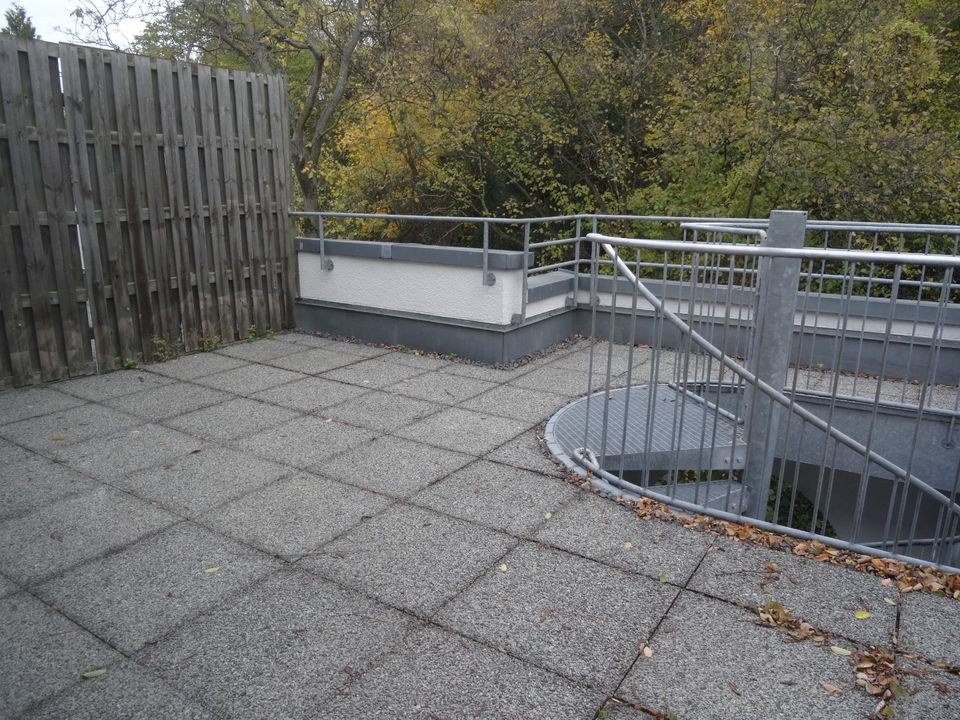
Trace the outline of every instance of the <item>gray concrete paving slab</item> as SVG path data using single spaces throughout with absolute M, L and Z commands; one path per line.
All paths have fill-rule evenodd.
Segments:
M 555 367 L 574 370 L 580 373 L 585 377 L 590 365 L 591 348 L 587 347 L 554 359 L 548 359 L 548 364 Z M 610 363 L 612 375 L 620 375 L 624 373 L 631 367 L 629 349 L 628 345 L 614 344 Z M 593 358 L 593 371 L 605 374 L 608 361 L 609 343 L 601 342 L 592 350 Z M 642 368 L 646 367 L 652 352 L 648 349 L 634 347 L 632 361 L 633 372 L 642 372 Z
M 219 373 L 245 365 L 247 361 L 217 353 L 198 353 L 182 356 L 168 361 L 146 365 L 145 370 L 157 374 L 181 380 L 190 380 L 204 376 Z
M 54 385 L 32 387 L 14 391 L 0 392 L 0 425 L 63 410 L 83 404 L 83 400 L 63 392 L 59 392 Z
M 609 499 L 578 489 L 574 497 L 551 516 L 537 531 L 535 538 L 556 547 L 611 565 L 643 574 L 655 579 L 682 585 L 687 582 L 711 544 L 711 536 L 667 522 L 654 519 L 639 518 L 635 513 Z
M 356 593 L 302 572 L 285 572 L 273 576 L 231 603 L 202 615 L 154 647 L 145 649 L 136 658 L 176 687 L 232 719 L 291 719 L 324 717 L 323 708 L 328 706 L 336 690 L 397 644 L 414 628 L 415 620 Z
M 916 653 L 930 660 L 937 661 L 946 661 L 954 666 L 960 666 L 960 601 L 947 597 L 940 597 L 926 593 L 910 592 L 903 595 L 899 644 L 900 649 Z
M 0 435 L 18 444 L 46 454 L 55 455 L 63 446 L 113 432 L 142 423 L 142 419 L 98 404 L 89 403 L 80 406 L 0 426 Z
M 238 398 L 167 420 L 165 424 L 178 430 L 204 438 L 223 442 L 266 429 L 297 417 L 299 412 L 245 398 Z
M 810 622 L 815 628 L 832 632 L 862 643 L 886 647 L 891 645 L 897 619 L 896 590 L 881 585 L 881 578 L 790 554 L 767 549 L 724 538 L 718 539 L 690 583 L 689 587 L 736 603 L 757 607 L 769 602 L 778 602 L 793 614 Z M 856 610 L 866 610 L 871 616 L 862 620 L 855 617 Z M 777 566 L 773 573 L 767 566 L 771 563 Z M 888 604 L 883 598 L 891 599 L 895 604 Z
M 400 429 L 395 433 L 406 438 L 457 451 L 477 455 L 488 452 L 527 429 L 528 423 L 495 415 L 456 408 L 450 408 L 411 425 Z
M 470 363 L 465 361 L 455 361 L 441 368 L 439 372 L 483 380 L 500 384 L 508 383 L 521 375 L 534 369 L 534 365 L 527 365 L 516 367 L 508 367 L 502 368 Z
M 505 416 L 531 423 L 546 421 L 556 411 L 569 402 L 569 398 L 550 393 L 511 386 L 497 385 L 488 391 L 460 403 L 463 408 Z
M 295 343 L 307 347 L 323 348 L 336 347 L 345 344 L 328 338 L 295 330 L 287 332 L 279 333 L 275 336 L 275 340 L 285 342 Z
M 58 454 L 58 459 L 70 467 L 103 481 L 112 482 L 124 475 L 156 465 L 171 462 L 177 458 L 197 450 L 201 447 L 201 441 L 194 437 L 159 425 L 148 424 L 126 429 L 114 435 L 94 437 L 88 440 L 63 447 Z
M 416 631 L 397 651 L 387 656 L 355 682 L 345 688 L 333 702 L 317 712 L 329 720 L 363 718 L 370 720 L 411 720 L 415 718 L 486 718 L 490 720 L 552 720 L 593 719 L 602 695 L 490 648 L 457 635 L 431 627 Z
M 54 387 L 59 391 L 90 401 L 102 401 L 112 398 L 161 386 L 172 381 L 168 378 L 137 369 L 135 370 L 122 370 L 107 374 L 86 376 L 57 383 Z
M 735 718 L 739 720 L 862 720 L 872 714 L 875 701 L 865 693 L 852 688 L 855 678 L 852 658 L 839 656 L 811 642 L 787 643 L 785 634 L 776 629 L 757 626 L 749 612 L 726 603 L 684 591 L 650 642 L 651 657 L 640 656 L 616 694 L 626 700 L 688 720 Z M 823 683 L 841 688 L 841 692 L 830 694 Z
M 567 473 L 566 469 L 544 454 L 546 446 L 541 442 L 542 432 L 536 429 L 532 429 L 512 439 L 486 454 L 485 459 L 546 474 L 562 476 Z
M 649 720 L 651 715 L 643 711 L 639 705 L 630 704 L 614 700 L 610 700 L 605 704 L 597 716 L 601 720 Z
M 394 606 L 403 608 L 424 616 L 429 615 L 461 590 L 515 543 L 508 536 L 459 520 L 420 509 L 397 505 L 361 524 L 300 562 L 305 568 L 360 590 Z
M 892 704 L 893 716 L 897 720 L 956 720 L 960 715 L 960 677 L 954 674 L 928 664 L 897 658 L 900 672 L 900 683 L 903 691 Z
M 20 587 L 10 579 L 0 574 L 0 598 L 5 597 L 19 591 Z
M 354 399 L 370 391 L 356 386 L 316 377 L 309 377 L 271 388 L 252 394 L 251 398 L 303 412 L 316 412 L 339 404 L 347 400 Z
M 228 393 L 186 382 L 176 382 L 160 387 L 107 400 L 104 404 L 115 409 L 153 421 L 172 417 L 232 399 L 233 396 Z
M 373 390 L 362 396 L 349 399 L 335 406 L 323 409 L 323 415 L 354 425 L 358 425 L 380 431 L 391 431 L 441 410 L 443 406 L 434 403 L 403 396 L 390 391 Z
M 22 720 L 105 720 L 109 719 L 138 720 L 222 720 L 223 716 L 215 714 L 137 664 L 123 659 L 110 666 L 105 674 L 95 678 L 80 681 L 34 706 L 22 716 Z
M 204 512 L 257 488 L 262 487 L 293 471 L 289 468 L 231 448 L 208 445 L 199 451 L 193 452 L 174 461 L 126 476 L 117 481 L 119 485 L 140 497 L 159 504 L 178 514 L 194 518 Z
M 116 553 L 91 560 L 37 587 L 35 591 L 41 598 L 124 653 L 133 653 L 148 643 L 154 643 L 184 621 L 237 594 L 254 581 L 279 568 L 277 560 L 188 522 L 183 522 L 132 544 Z
M 38 454 L 0 437 L 0 466 L 6 467 L 26 462 L 39 457 Z
M 585 372 L 546 365 L 513 379 L 510 384 L 519 387 L 562 395 L 571 399 L 585 395 L 587 390 L 587 378 Z M 605 377 L 604 373 L 594 372 L 592 391 L 596 391 L 604 387 Z M 618 386 L 615 380 L 611 382 L 611 387 Z
M 0 483 L 0 520 L 21 515 L 62 498 L 92 489 L 96 484 L 63 464 L 39 456 L 11 465 L 3 464 L 3 479 Z
M 404 380 L 387 388 L 391 392 L 406 396 L 448 405 L 456 404 L 494 388 L 496 384 L 481 380 L 456 375 L 434 372 Z
M 21 592 L 0 600 L 0 681 L 0 717 L 12 718 L 33 704 L 81 680 L 84 673 L 108 666 L 118 661 L 122 656 L 53 609 L 27 593 Z
M 678 592 L 677 588 L 525 541 L 505 557 L 500 565 L 490 568 L 483 578 L 457 597 L 436 616 L 439 623 L 579 682 L 585 682 L 605 692 L 613 691 L 636 657 L 638 643 L 646 642 Z
M 366 344 L 361 342 L 353 342 L 341 340 L 339 341 L 333 341 L 338 351 L 346 352 L 367 358 L 371 358 L 396 354 L 394 350 L 390 348 L 377 345 Z
M 315 375 L 330 370 L 355 363 L 361 361 L 358 356 L 350 353 L 321 348 L 310 348 L 304 347 L 301 352 L 264 361 L 269 365 L 309 375 Z
M 515 535 L 524 535 L 531 532 L 568 501 L 578 491 L 564 481 L 524 470 L 509 468 L 494 463 L 479 461 L 455 472 L 446 478 L 411 497 L 410 502 L 433 509 Z
M 365 443 L 376 436 L 376 432 L 313 416 L 304 416 L 261 431 L 237 442 L 241 449 L 271 460 L 303 468 L 323 463 L 339 453 Z
M 321 545 L 385 507 L 389 502 L 387 498 L 307 473 L 298 473 L 228 503 L 200 517 L 199 522 L 266 552 L 286 558 L 297 558 L 316 549 Z
M 323 373 L 323 377 L 363 387 L 381 389 L 423 373 L 423 369 L 397 363 L 390 357 L 375 357 Z
M 88 492 L 64 498 L 19 517 L 0 522 L 0 571 L 23 584 L 30 584 L 107 551 L 122 547 L 147 534 L 177 522 L 176 517 L 132 496 L 107 487 L 102 487 Z
M 294 354 L 302 350 L 297 347 L 274 339 L 264 338 L 256 341 L 248 342 L 243 341 L 226 345 L 216 350 L 216 354 L 234 358 L 249 362 L 262 362 L 286 355 Z
M 415 351 L 407 351 L 399 350 L 391 354 L 391 360 L 403 365 L 424 370 L 436 370 L 444 367 L 450 364 L 450 360 L 436 355 L 420 353 Z
M 304 378 L 303 374 L 261 364 L 251 364 L 212 375 L 203 376 L 192 381 L 201 385 L 229 392 L 238 395 L 247 396 L 272 387 Z M 289 346 L 289 344 L 279 343 L 280 345 Z
M 407 497 L 412 494 L 474 460 L 471 456 L 428 446 L 407 439 L 385 436 L 364 444 L 331 460 L 314 466 L 313 471 L 343 482 L 398 498 Z

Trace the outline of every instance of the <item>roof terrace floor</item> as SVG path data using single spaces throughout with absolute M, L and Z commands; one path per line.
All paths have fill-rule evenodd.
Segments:
M 132 370 L 0 394 L 0 717 L 51 718 L 680 718 L 865 718 L 874 712 L 877 700 L 855 684 L 856 654 L 876 646 L 895 652 L 905 692 L 893 703 L 896 718 L 960 717 L 960 677 L 936 665 L 960 666 L 960 602 L 917 592 L 901 594 L 878 577 L 711 535 L 634 512 L 568 482 L 539 446 L 538 431 L 553 412 L 584 392 L 584 346 L 573 342 L 515 369 L 498 369 L 293 333 Z M 775 601 L 828 637 L 828 643 L 792 642 L 782 629 L 757 625 L 757 607 Z

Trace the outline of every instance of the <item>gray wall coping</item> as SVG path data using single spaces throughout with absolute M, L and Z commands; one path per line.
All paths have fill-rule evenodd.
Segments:
M 328 239 L 323 242 L 324 255 L 343 256 L 477 268 L 483 268 L 483 250 L 478 248 L 468 248 L 427 245 L 412 243 L 390 243 L 386 242 Z M 490 249 L 488 253 L 488 269 L 493 270 L 520 270 L 524 268 L 522 251 L 511 251 Z M 318 238 L 297 237 L 296 239 L 298 252 L 319 253 L 321 244 Z M 529 253 L 529 264 L 533 264 L 533 253 Z

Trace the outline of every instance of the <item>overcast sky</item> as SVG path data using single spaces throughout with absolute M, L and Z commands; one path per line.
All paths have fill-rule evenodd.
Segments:
M 59 27 L 71 29 L 75 28 L 75 19 L 70 15 L 78 4 L 76 0 L 19 0 L 19 4 L 24 8 L 34 24 L 41 39 L 55 42 L 73 40 L 68 36 L 54 28 Z M 131 41 L 139 31 L 141 23 L 126 23 L 122 28 L 122 33 L 126 41 Z M 4 12 L 14 4 L 14 0 L 0 0 L 0 12 Z M 0 28 L 3 24 L 3 19 L 0 15 Z M 118 38 L 119 44 L 125 44 L 123 40 Z

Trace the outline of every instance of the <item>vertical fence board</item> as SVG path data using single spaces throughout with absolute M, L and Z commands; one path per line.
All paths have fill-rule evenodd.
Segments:
M 231 288 L 237 328 L 244 335 L 251 324 L 250 307 L 243 271 L 243 252 L 239 187 L 236 158 L 235 119 L 236 115 L 234 111 L 232 81 L 228 70 L 220 68 L 215 70 L 222 157 L 224 199 L 227 218 L 226 230 L 229 237 L 229 246 L 231 281 Z
M 71 172 L 71 185 L 84 266 L 82 283 L 87 299 L 86 307 L 94 340 L 96 362 L 101 370 L 112 370 L 115 365 L 113 350 L 116 340 L 112 325 L 107 322 L 108 315 L 104 274 L 95 211 L 95 199 L 84 115 L 82 111 L 83 96 L 78 47 L 61 43 L 59 47 L 61 70 L 61 80 L 64 90 L 64 111 Z
M 189 235 L 187 225 L 187 210 L 185 189 L 181 181 L 182 173 L 178 140 L 177 113 L 178 109 L 175 90 L 174 64 L 167 60 L 157 60 L 158 88 L 160 99 L 160 117 L 163 140 L 163 154 L 166 177 L 167 195 L 171 217 L 170 227 L 172 235 L 170 241 L 175 269 L 183 348 L 187 351 L 194 351 L 198 346 L 198 320 L 191 284 Z
M 114 369 L 128 360 L 151 360 L 156 337 L 192 350 L 217 336 L 226 341 L 246 335 L 252 325 L 260 332 L 290 326 L 296 281 L 288 215 L 290 185 L 285 83 L 282 78 L 167 61 L 78 46 L 0 37 L 0 182 L 10 190 L 0 194 L 0 388 Z
M 267 304 L 268 300 L 261 271 L 263 261 L 262 246 L 256 241 L 261 235 L 259 227 L 257 209 L 257 194 L 253 162 L 250 113 L 248 103 L 250 78 L 245 76 L 235 77 L 234 91 L 238 123 L 238 144 L 244 195 L 244 220 L 250 283 L 255 324 L 258 331 L 263 332 L 268 326 Z
M 259 195 L 260 217 L 260 225 L 264 239 L 264 262 L 266 269 L 267 306 L 270 326 L 282 325 L 278 297 L 279 289 L 276 282 L 276 269 L 275 244 L 270 236 L 278 230 L 273 217 L 270 187 L 270 173 L 267 154 L 267 114 L 265 104 L 263 75 L 258 74 L 253 77 L 251 84 L 253 104 L 252 113 L 255 140 L 253 150 L 256 160 L 256 189 Z
M 7 139 L 12 175 L 16 180 L 10 189 L 14 195 L 24 262 L 23 270 L 30 300 L 33 331 L 41 377 L 44 381 L 58 379 L 66 374 L 59 357 L 55 335 L 55 325 L 48 291 L 53 285 L 49 257 L 45 252 L 40 223 L 40 208 L 37 201 L 42 195 L 41 184 L 34 170 L 28 133 L 28 108 L 30 89 L 24 86 L 30 79 L 22 77 L 17 38 L 8 35 L 0 38 L 0 84 L 3 88 L 4 115 L 9 129 Z M 28 335 L 24 340 L 31 342 Z

